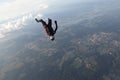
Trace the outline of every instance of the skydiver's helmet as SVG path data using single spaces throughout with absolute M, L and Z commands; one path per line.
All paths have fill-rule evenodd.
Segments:
M 53 36 L 49 36 L 49 39 L 52 41 L 54 41 L 55 37 Z

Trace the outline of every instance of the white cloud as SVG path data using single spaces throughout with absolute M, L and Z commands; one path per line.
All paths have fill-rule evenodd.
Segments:
M 0 25 L 0 38 L 4 38 L 6 36 L 4 35 L 8 33 L 9 32 L 13 32 L 11 31 L 17 30 L 23 28 L 23 25 L 29 25 L 30 22 L 31 24 L 32 19 L 33 21 L 36 16 L 42 17 L 42 15 L 40 14 L 36 14 L 38 15 L 34 16 L 30 13 L 31 14 L 25 15 L 22 17 L 17 19 L 10 22 L 5 23 L 1 24 Z
M 45 9 L 46 8 L 48 8 L 48 5 L 43 5 L 42 7 Z
M 44 9 L 48 8 L 48 4 L 46 4 L 47 0 L 15 0 L 13 1 L 4 3 L 0 3 L 0 12 L 1 20 L 5 20 L 11 18 L 21 15 L 31 12 L 34 10 L 39 9 Z
M 0 38 L 4 38 L 5 36 L 6 35 L 0 34 Z

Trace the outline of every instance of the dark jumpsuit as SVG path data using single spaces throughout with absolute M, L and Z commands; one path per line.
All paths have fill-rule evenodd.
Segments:
M 55 21 L 56 28 L 54 30 L 52 27 L 52 20 L 50 19 L 48 19 L 48 24 L 46 24 L 46 22 L 41 19 L 40 21 L 42 24 L 44 28 L 44 29 L 48 36 L 54 36 L 55 32 L 56 33 L 58 26 L 57 25 L 57 21 Z

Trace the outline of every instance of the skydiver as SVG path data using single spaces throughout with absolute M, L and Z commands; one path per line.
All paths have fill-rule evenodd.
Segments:
M 54 36 L 58 28 L 57 21 L 55 19 L 54 23 L 55 21 L 55 26 L 56 26 L 54 30 L 52 27 L 52 20 L 48 18 L 48 25 L 43 19 L 37 20 L 39 19 L 35 18 L 35 21 L 39 23 L 40 22 L 41 22 L 47 35 L 48 35 L 50 40 L 53 41 L 54 41 L 55 37 L 56 36 Z

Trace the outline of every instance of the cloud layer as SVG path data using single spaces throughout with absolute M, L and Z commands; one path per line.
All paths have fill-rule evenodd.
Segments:
M 39 9 L 43 9 L 48 8 L 48 3 L 47 5 L 46 0 L 34 0 L 36 1 L 32 0 L 14 0 L 10 2 L 5 1 L 7 2 L 4 2 L 0 3 L 0 12 L 1 20 L 5 20 L 11 18 L 21 15 L 31 12 L 34 10 Z
M 5 36 L 8 32 L 13 32 L 11 31 L 17 30 L 22 28 L 26 25 L 30 25 L 29 24 L 33 19 L 34 21 L 34 18 L 38 16 L 41 17 L 43 16 L 40 14 L 35 15 L 37 16 L 33 16 L 31 12 L 30 14 L 26 15 L 25 15 L 22 17 L 12 21 L 6 23 L 0 24 L 0 38 L 4 38 Z

